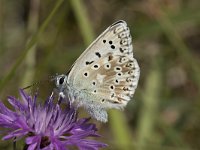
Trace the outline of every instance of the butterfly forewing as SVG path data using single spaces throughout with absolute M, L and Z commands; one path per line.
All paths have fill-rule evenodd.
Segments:
M 69 85 L 73 91 L 71 91 L 77 99 L 76 102 L 79 105 L 83 105 L 93 117 L 99 120 L 103 121 L 107 121 L 107 114 L 105 109 L 110 108 L 123 108 L 132 97 L 137 86 L 139 77 L 139 67 L 137 61 L 133 57 L 133 52 L 132 41 L 129 28 L 127 26 L 126 22 L 122 21 L 118 21 L 109 27 L 87 48 L 77 60 L 68 75 L 67 81 Z
M 73 68 L 70 71 L 68 80 L 70 84 L 74 84 L 74 79 L 78 77 L 77 76 L 79 77 L 78 72 L 81 68 L 88 67 L 86 66 L 94 62 L 101 58 L 101 56 L 109 54 L 107 53 L 111 53 L 114 55 L 126 55 L 130 57 L 130 59 L 133 59 L 132 46 L 132 42 L 129 29 L 127 26 L 126 22 L 122 21 L 118 21 L 109 27 L 92 43 L 90 45 L 80 56 L 76 61 Z

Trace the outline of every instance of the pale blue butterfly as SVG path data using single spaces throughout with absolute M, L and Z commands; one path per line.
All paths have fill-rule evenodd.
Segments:
M 68 98 L 72 104 L 78 107 L 83 106 L 89 113 L 92 117 L 100 121 L 105 122 L 107 121 L 107 114 L 106 110 L 112 108 L 120 109 L 124 108 L 131 99 L 134 93 L 137 86 L 140 74 L 140 69 L 136 60 L 133 56 L 133 51 L 132 40 L 129 29 L 125 21 L 120 20 L 116 22 L 107 28 L 81 55 L 76 61 L 71 69 L 67 74 L 57 75 L 55 78 L 55 83 L 60 96 L 63 98 L 68 97 Z

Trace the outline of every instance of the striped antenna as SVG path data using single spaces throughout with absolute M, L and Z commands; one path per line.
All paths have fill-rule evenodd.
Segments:
M 41 80 L 30 85 L 23 88 L 23 90 L 33 87 L 37 85 L 41 85 L 39 84 L 44 83 L 48 81 L 49 82 L 54 81 L 56 76 L 48 76 L 48 79 L 44 80 Z

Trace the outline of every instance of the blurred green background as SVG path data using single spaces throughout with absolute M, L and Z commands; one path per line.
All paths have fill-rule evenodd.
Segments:
M 139 85 L 134 96 L 134 100 L 130 101 L 124 111 L 111 110 L 108 123 L 104 124 L 91 120 L 96 123 L 102 136 L 99 140 L 105 142 L 110 146 L 106 149 L 119 150 L 195 150 L 200 149 L 200 50 L 200 0 L 55 0 L 0 0 L 0 99 L 5 102 L 9 94 L 18 97 L 18 89 L 39 81 L 48 79 L 50 75 L 54 75 L 57 73 L 66 73 L 73 63 L 90 43 L 98 35 L 114 22 L 120 19 L 125 20 L 130 28 L 133 39 L 134 46 L 134 54 L 141 68 L 141 76 L 139 81 Z M 38 85 L 41 96 L 47 97 L 47 93 L 53 89 L 47 81 Z M 0 141 L 0 149 L 12 149 L 12 144 L 8 141 Z

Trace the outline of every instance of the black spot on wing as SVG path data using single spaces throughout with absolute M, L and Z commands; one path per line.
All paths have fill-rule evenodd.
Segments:
M 101 56 L 102 55 L 98 52 L 94 53 L 100 58 Z
M 113 56 L 111 55 L 108 56 L 108 61 L 111 61 L 113 58 Z
M 92 64 L 94 61 L 89 61 L 91 62 L 87 61 L 86 60 L 86 65 Z
M 113 45 L 110 46 L 112 47 L 110 48 L 115 49 L 115 46 Z
M 84 76 L 86 76 L 87 78 L 88 74 L 87 71 L 85 74 L 84 72 Z

